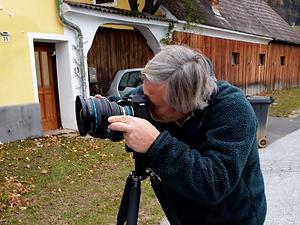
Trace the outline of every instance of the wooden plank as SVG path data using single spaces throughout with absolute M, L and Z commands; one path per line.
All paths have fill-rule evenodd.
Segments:
M 90 84 L 90 89 L 91 95 L 98 94 L 105 95 L 116 72 L 121 69 L 139 67 L 144 67 L 148 60 L 152 58 L 154 54 L 147 44 L 145 38 L 136 30 L 126 30 L 107 28 L 100 27 L 97 32 L 94 39 L 90 50 L 88 54 L 88 65 L 96 68 L 97 72 L 98 84 Z

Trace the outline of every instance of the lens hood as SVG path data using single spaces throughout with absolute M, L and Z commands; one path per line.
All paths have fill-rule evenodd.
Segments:
M 85 136 L 88 132 L 90 130 L 90 126 L 91 126 L 88 120 L 89 120 L 88 118 L 87 105 L 86 101 L 82 96 L 78 96 L 76 97 L 75 108 L 77 125 L 79 132 L 81 136 Z

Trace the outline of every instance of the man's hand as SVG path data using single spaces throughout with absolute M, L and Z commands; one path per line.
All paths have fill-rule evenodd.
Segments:
M 137 152 L 142 153 L 146 153 L 152 144 L 156 139 L 159 136 L 160 132 L 149 122 L 147 120 L 136 117 L 128 116 L 112 116 L 107 119 L 111 123 L 108 128 L 115 131 L 119 131 L 123 132 L 123 136 L 127 145 L 132 149 Z

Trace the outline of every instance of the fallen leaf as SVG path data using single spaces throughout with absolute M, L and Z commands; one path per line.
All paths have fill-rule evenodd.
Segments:
M 44 169 L 44 170 L 41 171 L 41 174 L 47 174 L 48 172 L 48 171 Z

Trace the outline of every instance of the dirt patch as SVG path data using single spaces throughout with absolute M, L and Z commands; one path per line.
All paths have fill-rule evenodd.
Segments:
M 300 109 L 296 109 L 298 110 L 293 110 L 288 116 L 288 118 L 294 118 L 300 116 Z

